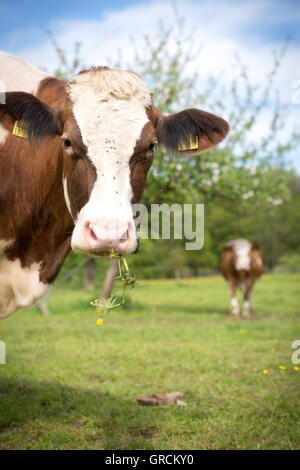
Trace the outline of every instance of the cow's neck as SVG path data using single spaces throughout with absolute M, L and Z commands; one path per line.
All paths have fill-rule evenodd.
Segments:
M 7 158 L 15 159 L 15 166 L 23 177 L 9 187 L 13 194 L 17 186 L 17 194 L 14 198 L 12 193 L 12 200 L 15 199 L 14 208 L 14 213 L 10 209 L 2 217 L 7 217 L 11 221 L 7 225 L 11 228 L 11 232 L 7 238 L 16 240 L 6 251 L 9 259 L 19 258 L 23 267 L 27 267 L 34 262 L 39 262 L 46 266 L 52 258 L 54 251 L 59 250 L 60 255 L 67 246 L 66 240 L 70 235 L 73 228 L 73 223 L 67 209 L 63 193 L 62 160 L 60 136 L 46 138 L 42 141 L 27 143 L 21 139 L 16 143 L 17 147 L 12 154 L 7 156 Z M 52 77 L 43 76 L 36 93 L 40 100 L 52 107 L 56 108 L 65 106 L 66 99 L 65 82 Z M 14 178 L 11 164 L 7 169 L 7 180 L 11 182 Z M 44 278 L 53 277 L 49 269 L 49 276 L 44 273 Z M 12 147 L 8 146 L 8 154 Z
M 11 315 L 17 309 L 30 305 L 46 293 L 50 284 L 57 275 L 62 264 L 70 249 L 70 240 L 73 227 L 73 222 L 68 212 L 63 195 L 61 165 L 56 165 L 56 169 L 49 171 L 45 165 L 40 172 L 40 176 L 36 180 L 36 172 L 33 180 L 35 184 L 28 193 L 23 191 L 24 188 L 17 188 L 22 196 L 18 201 L 14 211 L 9 210 L 1 213 L 0 220 L 1 231 L 0 236 L 0 318 Z M 52 156 L 57 159 L 57 154 Z
M 62 174 L 62 159 L 60 147 L 60 137 L 44 142 L 40 148 L 27 153 L 25 160 L 20 152 L 17 164 L 21 177 L 18 181 L 14 181 L 12 172 L 6 175 L 9 181 L 13 181 L 11 187 L 13 207 L 8 207 L 0 216 L 3 220 L 0 226 L 5 228 L 5 233 L 0 234 L 0 238 L 14 241 L 5 251 L 6 257 L 10 260 L 19 259 L 22 266 L 28 267 L 35 262 L 47 267 L 57 249 L 61 252 L 61 245 L 66 246 L 66 240 L 71 234 L 73 227 L 73 222 L 67 209 L 63 193 Z M 23 146 L 23 141 L 18 144 Z

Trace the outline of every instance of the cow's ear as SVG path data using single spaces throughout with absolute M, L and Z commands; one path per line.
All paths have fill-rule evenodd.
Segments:
M 224 245 L 222 249 L 223 249 L 223 252 L 233 252 L 233 248 L 232 245 Z
M 177 152 L 181 154 L 196 154 L 217 144 L 225 138 L 229 130 L 229 125 L 225 120 L 213 114 L 197 109 L 190 109 L 168 116 L 164 116 L 159 111 L 155 113 L 156 123 L 156 132 L 159 143 L 164 145 L 173 152 Z
M 251 250 L 254 251 L 259 251 L 261 247 L 260 244 L 256 243 L 252 243 L 252 245 Z
M 23 92 L 6 92 L 4 96 L 5 98 L 5 103 L 0 104 L 0 113 L 8 113 L 18 125 L 14 128 L 17 136 L 19 132 L 23 132 L 29 140 L 33 138 L 41 138 L 47 135 L 55 135 L 61 133 L 61 126 L 57 114 L 50 107 L 43 103 L 37 98 L 31 94 Z

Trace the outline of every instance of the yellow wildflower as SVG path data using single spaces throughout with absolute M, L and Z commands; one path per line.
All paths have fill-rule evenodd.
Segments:
M 273 348 L 271 350 L 272 353 L 275 353 L 276 350 Z
M 274 338 L 274 342 L 278 342 L 278 339 L 276 338 Z
M 279 366 L 279 369 L 284 370 L 286 370 L 286 367 L 284 366 Z
M 246 330 L 245 329 L 241 329 L 240 332 L 242 334 L 246 333 Z
M 263 371 L 263 375 L 264 373 L 265 375 L 268 374 L 268 370 L 266 369 L 264 369 Z
M 297 371 L 299 370 L 299 367 L 298 366 L 294 366 L 293 369 Z
M 100 326 L 103 325 L 104 322 L 103 319 L 99 318 L 96 322 L 96 324 Z

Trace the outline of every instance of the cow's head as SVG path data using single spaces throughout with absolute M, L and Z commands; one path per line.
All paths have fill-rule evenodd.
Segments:
M 66 85 L 67 95 L 64 108 L 55 113 L 42 105 L 51 126 L 57 120 L 57 131 L 61 136 L 61 146 L 63 158 L 63 172 L 62 179 L 65 201 L 75 225 L 72 237 L 72 246 L 74 250 L 97 254 L 105 254 L 112 248 L 121 253 L 130 253 L 136 251 L 138 242 L 133 217 L 132 204 L 140 201 L 145 185 L 147 174 L 152 164 L 155 147 L 159 144 L 165 145 L 170 151 L 182 154 L 195 154 L 218 143 L 226 136 L 229 127 L 226 121 L 212 114 L 196 109 L 190 109 L 166 117 L 152 105 L 152 92 L 136 73 L 105 68 L 95 68 L 80 73 Z M 32 128 L 34 135 L 39 136 L 39 126 L 37 122 Z M 24 113 L 23 119 L 28 119 Z
M 262 261 L 260 249 L 260 245 L 256 243 L 248 243 L 243 243 L 236 247 L 235 249 L 233 245 L 226 245 L 223 249 L 223 251 L 232 253 L 232 258 L 235 270 L 241 272 L 249 272 L 251 268 L 262 267 Z

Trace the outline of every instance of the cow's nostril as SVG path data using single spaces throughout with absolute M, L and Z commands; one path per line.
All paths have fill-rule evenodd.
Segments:
M 89 224 L 87 228 L 89 233 L 90 238 L 94 240 L 95 241 L 99 240 L 98 239 L 98 238 L 94 232 L 90 225 Z
M 122 243 L 126 242 L 129 238 L 129 230 L 127 229 L 123 234 L 120 239 L 121 244 Z

